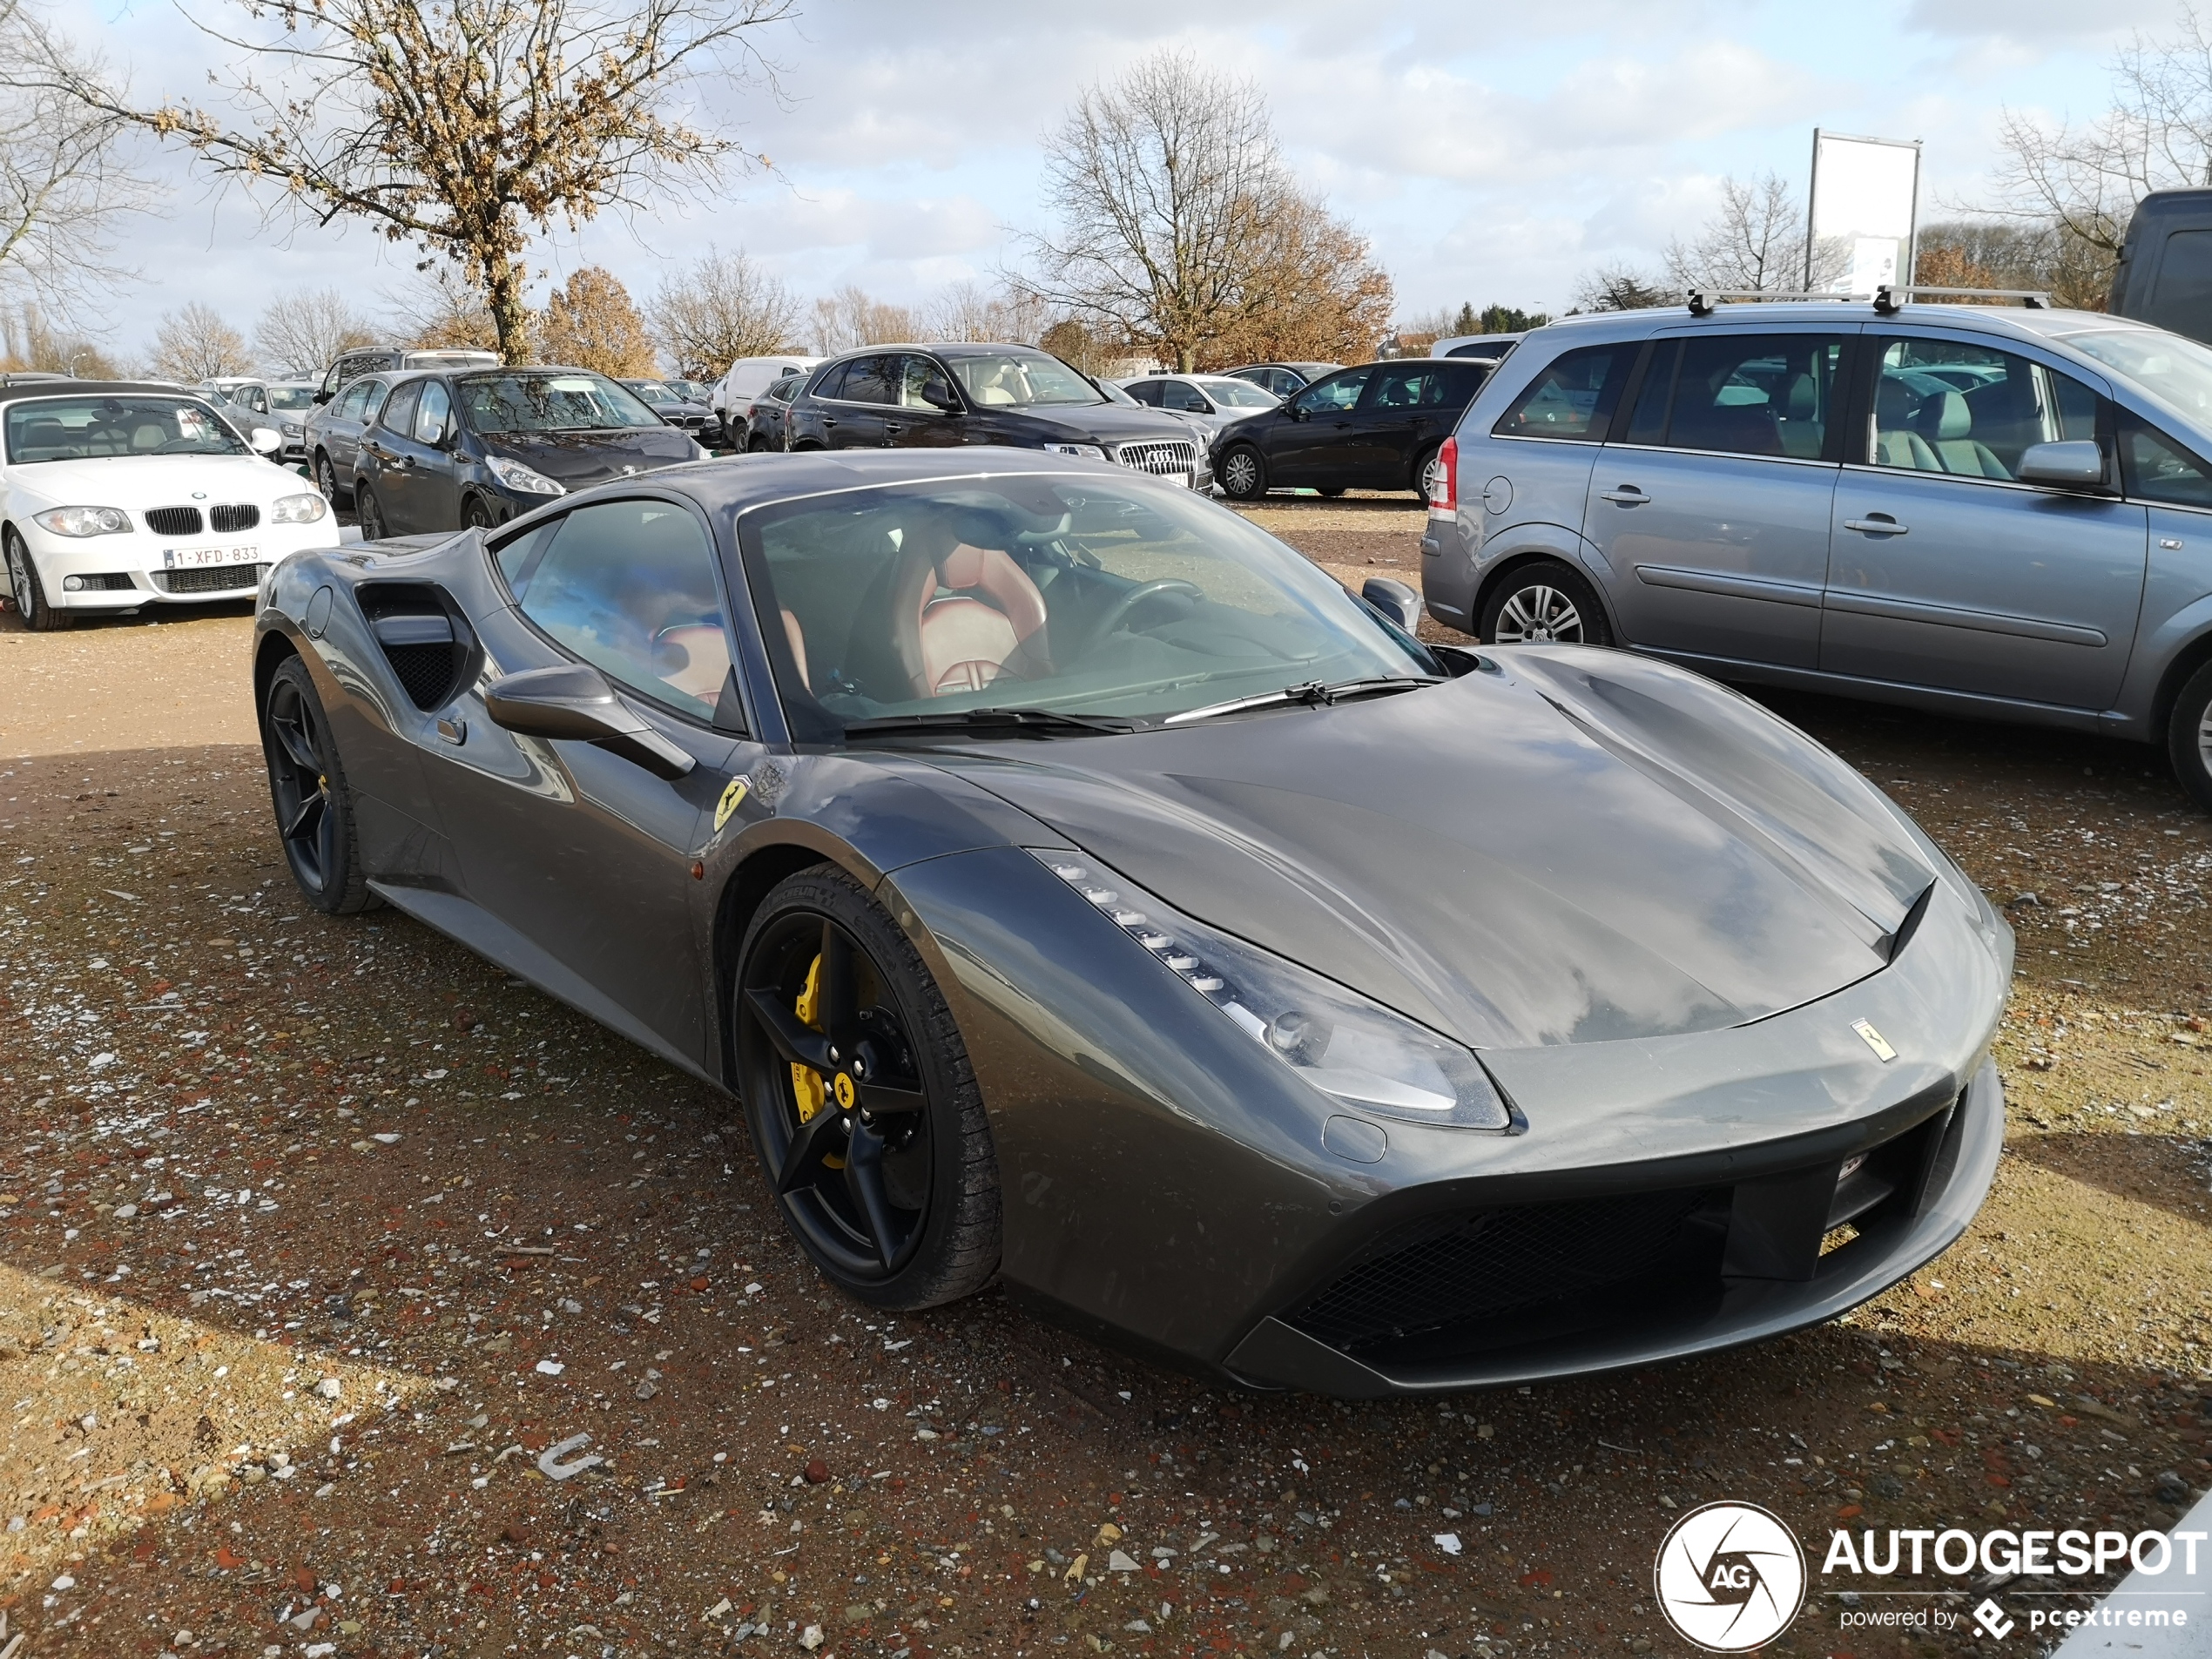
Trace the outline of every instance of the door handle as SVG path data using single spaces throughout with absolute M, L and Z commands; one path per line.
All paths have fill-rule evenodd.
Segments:
M 1891 536 L 1902 536 L 1909 533 L 1909 528 L 1886 514 L 1876 513 L 1865 518 L 1845 519 L 1844 528 L 1862 533 Z
M 826 428 L 833 428 L 839 424 L 838 419 L 832 416 L 823 416 L 822 424 Z
M 1602 494 L 1600 498 L 1623 507 L 1647 503 L 1651 498 L 1635 485 L 1624 485 Z
M 886 421 L 885 429 L 887 435 L 895 435 L 904 430 L 903 426 L 900 423 Z

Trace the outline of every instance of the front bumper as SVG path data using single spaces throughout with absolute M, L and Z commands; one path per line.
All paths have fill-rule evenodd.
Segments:
M 296 551 L 337 544 L 339 530 L 334 513 L 313 524 L 277 526 L 266 523 L 229 537 L 202 536 L 193 544 L 229 543 L 253 547 L 255 556 L 250 562 L 171 569 L 164 556 L 177 543 L 139 529 L 126 534 L 73 539 L 58 537 L 31 525 L 24 537 L 46 598 L 55 610 L 96 613 L 134 610 L 147 605 L 195 604 L 249 597 L 270 567 Z

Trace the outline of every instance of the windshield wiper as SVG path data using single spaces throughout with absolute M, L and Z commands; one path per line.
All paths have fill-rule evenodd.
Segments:
M 971 733 L 981 736 L 1008 735 L 1044 737 L 1126 732 L 1137 729 L 1137 722 L 1116 718 L 1074 715 L 1048 709 L 1022 707 L 990 707 L 873 718 L 850 722 L 845 728 L 846 737 L 904 734 Z
M 1440 683 L 1438 679 L 1424 677 L 1383 676 L 1363 678 L 1332 683 L 1316 681 L 1183 711 L 1166 718 L 1163 725 L 1181 724 L 1250 709 L 1291 705 L 1329 705 L 1359 698 L 1390 694 Z

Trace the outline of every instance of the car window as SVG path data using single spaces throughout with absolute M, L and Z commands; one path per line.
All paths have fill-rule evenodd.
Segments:
M 1837 410 L 1844 338 L 1839 335 L 1714 333 L 1658 343 L 1630 416 L 1626 442 L 1722 453 L 1817 459 L 1824 453 L 1828 428 Z
M 349 421 L 359 419 L 369 390 L 368 382 L 357 382 L 343 393 L 331 411 L 334 418 Z
M 415 421 L 414 435 L 420 442 L 435 444 L 442 442 L 448 428 L 452 399 L 443 381 L 431 381 L 423 384 L 419 409 Z
M 270 388 L 270 401 L 273 408 L 281 412 L 299 412 L 314 408 L 314 389 L 305 386 L 289 386 Z
M 700 719 L 711 718 L 732 659 L 714 576 L 709 537 L 689 512 L 663 501 L 603 502 L 583 507 L 499 550 L 498 560 L 520 610 L 545 634 L 625 687 Z
M 1391 366 L 1376 376 L 1366 408 L 1372 411 L 1410 410 L 1463 408 L 1480 382 L 1481 374 L 1465 366 L 1422 360 Z
M 888 405 L 897 401 L 896 374 L 899 359 L 878 356 L 855 360 L 848 366 L 837 396 L 845 401 L 868 404 Z
M 950 388 L 941 366 L 928 357 L 915 355 L 900 359 L 899 404 L 907 408 L 934 409 L 938 408 L 923 395 L 934 381 L 942 394 L 949 395 Z
M 1629 366 L 1637 353 L 1638 342 L 1629 341 L 1580 348 L 1565 354 L 1546 367 L 1492 428 L 1497 435 L 1586 441 L 1604 437 Z
M 4 413 L 6 459 L 17 465 L 86 458 L 186 454 L 207 455 L 249 453 L 230 428 L 207 406 L 190 399 L 154 395 L 104 395 L 94 396 L 37 398 L 10 403 Z
M 1292 401 L 1294 408 L 1309 415 L 1348 411 L 1356 406 L 1372 371 L 1372 365 L 1336 374 L 1305 388 Z
M 408 432 L 421 389 L 419 382 L 407 382 L 396 388 L 386 403 L 382 413 L 383 423 L 392 432 L 404 435 Z
M 981 407 L 1093 406 L 1109 400 L 1088 381 L 1062 361 L 1037 350 L 961 354 L 950 359 L 950 367 L 971 401 Z
M 2135 499 L 2196 508 L 2212 508 L 2212 467 L 2171 437 L 2130 414 L 2123 413 L 2120 418 L 2122 464 L 2128 496 Z
M 391 388 L 387 382 L 371 381 L 365 388 L 361 417 L 364 424 L 373 424 L 378 417 L 382 405 Z
M 1197 388 L 1184 381 L 1168 381 L 1162 384 L 1161 407 L 1175 411 L 1204 414 L 1211 412 L 1211 405 Z
M 600 430 L 662 427 L 662 419 L 636 395 L 604 376 L 581 371 L 523 372 L 471 375 L 456 382 L 458 395 L 473 429 L 483 434 Z
M 1279 401 L 1263 388 L 1244 379 L 1222 378 L 1206 381 L 1204 389 L 1217 406 L 1231 408 L 1263 409 L 1273 407 Z
M 1164 386 L 1163 382 L 1157 381 L 1146 381 L 1123 388 L 1132 399 L 1150 407 L 1159 407 Z
M 2098 395 L 2082 381 L 2016 354 L 1977 343 L 1932 338 L 1897 337 L 1878 341 L 1871 434 L 1873 465 L 2008 481 L 2015 475 L 2021 454 L 2035 442 L 2095 439 Z

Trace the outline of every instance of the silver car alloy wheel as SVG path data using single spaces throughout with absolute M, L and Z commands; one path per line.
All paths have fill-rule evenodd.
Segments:
M 1548 585 L 1534 584 L 1514 592 L 1502 605 L 1496 620 L 1494 643 L 1502 644 L 1541 641 L 1582 643 L 1584 637 L 1583 621 L 1575 603 L 1561 590 Z
M 1437 498 L 1443 479 L 1443 466 L 1440 451 L 1431 454 L 1423 468 L 1419 482 L 1421 495 L 1425 502 L 1432 502 Z
M 1242 494 L 1256 488 L 1258 481 L 1258 462 L 1249 452 L 1238 451 L 1228 457 L 1224 465 L 1222 480 L 1224 487 L 1232 493 Z
M 2197 742 L 2200 761 L 2208 774 L 2212 774 L 2212 703 L 2208 705 L 2200 720 L 2197 736 Z
M 30 582 L 21 543 L 11 536 L 8 541 L 5 550 L 5 561 L 10 597 L 18 613 L 30 619 L 29 601 Z

